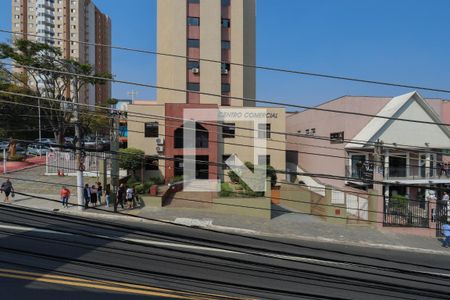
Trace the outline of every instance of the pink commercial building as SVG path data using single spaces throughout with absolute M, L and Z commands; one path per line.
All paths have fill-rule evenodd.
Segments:
M 450 131 L 444 124 L 450 124 L 450 101 L 438 99 L 423 99 L 416 91 L 393 98 L 383 97 L 366 97 L 346 96 L 327 102 L 312 109 L 287 115 L 286 130 L 299 136 L 288 136 L 287 169 L 304 176 L 291 176 L 290 180 L 299 182 L 318 192 L 327 186 L 335 190 L 332 202 L 352 205 L 348 203 L 357 198 L 356 210 L 366 210 L 372 206 L 378 213 L 377 222 L 396 231 L 400 226 L 404 231 L 413 228 L 428 228 L 432 220 L 439 225 L 446 221 L 447 215 L 436 221 L 436 212 L 440 209 L 438 200 L 437 209 L 430 199 L 441 198 L 442 192 L 450 186 L 449 169 Z M 368 200 L 370 194 L 378 194 L 377 203 L 371 206 Z M 339 113 L 335 111 L 353 112 L 351 114 Z M 402 120 L 416 120 L 420 122 L 407 122 Z

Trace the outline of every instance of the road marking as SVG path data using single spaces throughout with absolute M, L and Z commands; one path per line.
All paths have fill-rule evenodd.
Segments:
M 71 235 L 73 234 L 61 232 L 50 230 L 40 229 L 31 227 L 19 226 L 4 225 L 0 225 L 0 228 L 13 230 L 20 231 L 30 231 L 42 233 L 58 234 L 63 235 Z
M 181 299 L 198 299 L 193 296 L 202 296 L 202 299 L 209 299 L 204 296 L 211 297 L 217 297 L 229 299 L 235 299 L 237 298 L 223 295 L 212 294 L 200 292 L 188 291 L 179 291 L 143 285 L 95 279 L 86 279 L 69 276 L 56 275 L 52 274 L 40 273 L 0 268 L 0 277 L 7 277 L 19 279 L 28 279 L 23 277 L 43 279 L 41 280 L 32 279 L 35 281 L 67 285 L 75 285 L 73 283 L 78 283 L 83 285 L 76 285 L 75 286 L 96 288 L 103 287 L 113 288 L 112 290 L 121 292 L 121 290 L 117 290 L 114 288 L 123 288 L 125 293 L 126 292 L 132 291 L 132 293 L 146 294 L 148 292 L 152 293 L 149 295 L 175 297 Z M 176 294 L 169 294 L 174 293 Z
M 169 298 L 184 299 L 197 299 L 196 297 L 179 295 L 167 293 L 158 292 L 154 291 L 148 291 L 136 289 L 128 288 L 117 287 L 105 285 L 82 282 L 71 281 L 67 279 L 64 280 L 47 278 L 42 276 L 19 275 L 15 274 L 3 273 L 0 272 L 0 277 L 18 279 L 49 283 L 55 284 L 64 285 L 97 289 L 105 290 L 114 292 L 129 293 L 151 296 L 156 296 Z
M 175 243 L 129 238 L 104 236 L 106 235 L 88 234 L 91 236 L 106 239 L 113 241 L 127 241 L 140 244 L 147 245 L 163 246 L 177 248 L 207 251 L 240 255 L 249 255 L 253 254 L 294 261 L 302 262 L 307 262 L 325 265 L 335 265 L 361 267 L 352 263 L 347 263 L 335 262 L 327 260 L 315 259 L 298 256 L 282 255 L 265 252 L 258 252 L 248 253 L 204 246 L 199 246 Z M 27 231 L 43 233 L 66 235 L 72 236 L 77 234 L 58 232 L 60 231 L 40 229 L 31 227 L 6 225 L 0 224 L 0 228 L 1 228 L 19 231 Z M 444 273 L 438 273 L 415 270 L 412 271 L 423 274 L 428 274 L 446 277 L 450 277 L 450 274 Z
M 164 242 L 148 240 L 138 239 L 122 237 L 114 237 L 102 235 L 93 234 L 89 234 L 90 236 L 107 239 L 115 241 L 126 241 L 148 245 L 162 246 L 166 246 L 170 247 L 187 249 L 209 251 L 216 252 L 238 254 L 242 254 L 239 252 L 223 249 L 204 246 L 199 246 L 191 245 L 176 243 Z M 65 235 L 72 236 L 77 234 L 60 232 L 60 231 L 40 229 L 31 227 L 21 226 L 0 225 L 0 228 L 13 230 L 18 231 L 25 231 L 42 233 L 55 234 Z

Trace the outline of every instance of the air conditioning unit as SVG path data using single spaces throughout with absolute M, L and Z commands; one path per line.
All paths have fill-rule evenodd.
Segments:
M 164 147 L 162 146 L 158 146 L 157 145 L 156 150 L 158 153 L 163 153 L 164 151 Z
M 157 145 L 164 145 L 164 138 L 157 138 L 156 141 Z
M 191 70 L 193 74 L 198 74 L 200 71 L 200 69 L 198 68 L 192 68 Z
M 222 73 L 223 75 L 227 75 L 229 72 L 229 70 L 227 69 L 222 69 Z

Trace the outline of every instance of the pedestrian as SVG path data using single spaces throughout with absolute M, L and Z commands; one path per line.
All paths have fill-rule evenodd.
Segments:
M 444 192 L 442 199 L 442 201 L 447 202 L 448 205 L 449 203 L 450 198 L 447 192 Z
M 83 192 L 84 199 L 85 203 L 84 202 L 85 208 L 86 210 L 89 206 L 89 204 L 91 197 L 91 193 L 90 188 L 88 184 L 85 184 L 85 186 Z
M 0 188 L 0 192 L 4 192 L 5 194 L 5 198 L 4 202 L 7 203 L 11 203 L 10 199 L 9 201 L 9 196 L 14 197 L 14 189 L 11 182 L 9 178 L 6 178 L 8 179 L 4 182 L 2 184 Z
M 97 184 L 97 197 L 100 207 L 101 205 L 101 200 L 103 192 L 103 188 L 101 183 L 99 181 Z
M 96 206 L 97 204 L 97 190 L 95 186 L 96 185 L 92 185 L 90 192 L 91 192 L 91 200 L 90 200 L 92 204 L 92 206 Z
M 125 187 L 123 183 L 121 183 L 117 191 L 115 205 L 115 209 L 117 209 L 118 204 L 120 204 L 123 210 L 124 206 L 125 194 L 126 192 Z
M 111 185 L 109 184 L 107 184 L 105 190 L 105 198 L 107 207 L 110 207 L 111 195 Z
M 70 195 L 70 190 L 65 186 L 63 186 L 60 191 L 61 200 L 62 204 L 62 206 L 67 208 L 68 207 L 68 203 Z
M 447 222 L 447 223 L 442 226 L 442 232 L 444 236 L 444 238 L 442 246 L 448 248 L 448 247 L 450 243 L 450 221 Z
M 133 204 L 133 200 L 134 196 L 133 193 L 133 189 L 132 187 L 128 187 L 126 191 L 126 199 L 128 208 L 132 208 Z

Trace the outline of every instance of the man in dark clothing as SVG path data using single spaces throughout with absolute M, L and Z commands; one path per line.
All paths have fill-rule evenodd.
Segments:
M 11 193 L 14 193 L 14 189 L 11 182 L 8 177 L 8 179 L 3 183 L 2 184 L 0 188 L 0 192 L 4 192 L 5 194 L 5 198 L 4 202 L 6 203 L 10 203 L 9 197 Z
M 90 188 L 88 184 L 85 184 L 85 186 L 83 190 L 84 202 L 85 209 L 87 209 L 89 206 L 90 199 L 91 197 L 91 193 Z
M 116 199 L 115 204 L 115 212 L 117 209 L 118 204 L 120 204 L 122 208 L 123 209 L 124 209 L 124 205 L 123 205 L 126 193 L 126 190 L 124 185 L 122 182 L 119 187 L 117 191 Z

